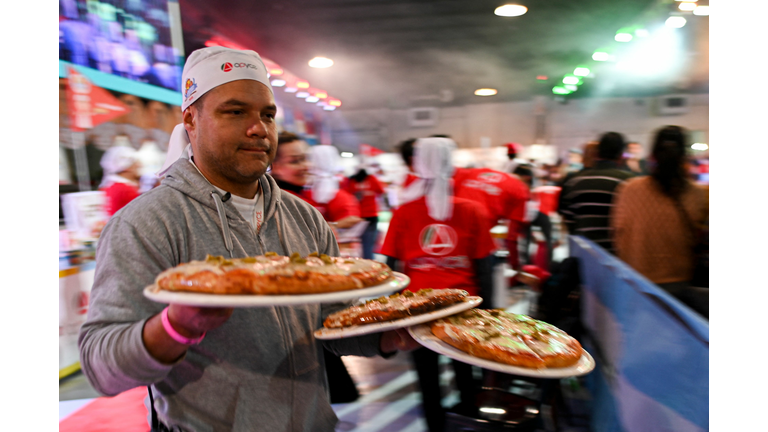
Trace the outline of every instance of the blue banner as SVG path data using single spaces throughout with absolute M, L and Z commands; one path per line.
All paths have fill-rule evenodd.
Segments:
M 589 345 L 598 365 L 590 380 L 594 399 L 593 430 L 637 432 L 644 431 L 705 431 L 709 429 L 709 326 L 706 320 L 627 265 L 592 242 L 580 237 L 570 237 L 569 244 L 570 255 L 579 259 L 582 284 L 582 320 L 589 336 Z

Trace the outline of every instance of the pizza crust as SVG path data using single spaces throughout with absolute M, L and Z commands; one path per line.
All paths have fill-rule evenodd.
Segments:
M 158 288 L 163 290 L 226 295 L 241 295 L 245 294 L 262 295 L 305 294 L 324 293 L 363 288 L 378 285 L 387 281 L 393 277 L 392 271 L 384 264 L 375 261 L 356 258 L 338 258 L 314 254 L 304 258 L 294 254 L 291 258 L 272 254 L 236 259 L 209 256 L 205 261 L 192 261 L 167 270 L 158 275 L 155 282 Z

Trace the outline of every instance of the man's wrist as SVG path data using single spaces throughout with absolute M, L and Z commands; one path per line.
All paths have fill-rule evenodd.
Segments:
M 165 308 L 161 314 L 161 318 L 164 329 L 169 336 L 177 342 L 187 345 L 192 345 L 200 343 L 205 336 L 206 332 L 198 333 L 191 331 L 175 322 L 171 316 L 171 308 L 169 307 Z

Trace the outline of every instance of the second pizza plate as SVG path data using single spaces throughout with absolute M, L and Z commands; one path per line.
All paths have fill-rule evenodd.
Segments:
M 323 328 L 314 332 L 316 339 L 339 339 L 356 336 L 387 331 L 399 328 L 403 328 L 424 323 L 449 316 L 476 307 L 482 303 L 482 297 L 471 296 L 466 298 L 463 302 L 457 303 L 442 309 L 423 314 L 381 323 L 360 325 L 333 329 Z

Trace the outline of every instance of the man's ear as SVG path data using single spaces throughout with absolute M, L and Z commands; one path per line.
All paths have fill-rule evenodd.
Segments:
M 190 106 L 183 112 L 182 117 L 182 121 L 190 139 L 190 141 L 195 142 L 196 134 L 197 115 L 198 113 L 196 107 Z

